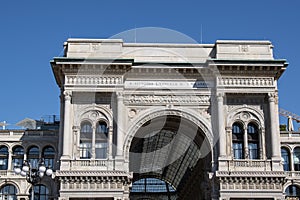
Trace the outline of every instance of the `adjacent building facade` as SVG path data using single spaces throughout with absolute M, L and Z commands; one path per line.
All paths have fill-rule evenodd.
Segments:
M 1 169 L 1 193 L 12 191 L 11 198 L 27 199 L 31 188 L 25 179 L 12 173 L 13 163 L 43 157 L 55 171 L 54 179 L 47 177 L 35 186 L 36 196 L 52 199 L 116 199 L 220 199 L 224 200 L 251 199 L 272 199 L 299 198 L 300 170 L 299 164 L 300 154 L 300 141 L 296 132 L 279 132 L 277 81 L 288 65 L 285 60 L 273 58 L 273 45 L 268 41 L 218 41 L 214 44 L 169 44 L 125 43 L 121 40 L 113 39 L 69 39 L 64 45 L 65 51 L 64 56 L 52 59 L 51 64 L 56 81 L 61 91 L 61 102 L 60 125 L 58 129 L 51 130 L 2 131 L 0 135 L 0 156 L 7 164 Z

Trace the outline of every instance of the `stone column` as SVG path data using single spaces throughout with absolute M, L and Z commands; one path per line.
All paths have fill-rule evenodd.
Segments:
M 268 96 L 269 105 L 270 117 L 270 129 L 272 149 L 272 170 L 275 171 L 279 171 L 283 170 L 281 165 L 280 150 L 279 126 L 278 117 L 278 106 L 276 109 L 276 99 L 277 101 L 276 93 L 269 93 Z
M 108 146 L 109 144 L 108 149 L 108 155 L 109 159 L 112 159 L 113 154 L 112 150 L 113 144 L 113 134 L 112 127 L 109 128 L 108 141 Z
M 65 99 L 64 106 L 65 110 L 64 111 L 64 121 L 63 140 L 63 153 L 61 158 L 62 160 L 66 160 L 70 159 L 71 151 L 70 153 L 71 139 L 71 122 L 70 118 L 71 106 L 71 100 L 72 92 L 70 91 L 64 91 L 64 101 Z
M 63 135 L 64 119 L 64 95 L 62 91 L 61 90 L 60 99 L 60 121 L 59 132 L 58 149 L 58 156 L 59 158 L 62 154 L 63 139 Z
M 260 146 L 259 144 L 260 148 L 259 146 L 260 150 L 260 158 L 264 160 L 266 159 L 266 147 L 265 136 L 265 132 L 262 128 L 260 131 Z
M 289 162 L 290 166 L 290 171 L 294 171 L 295 170 L 294 167 L 294 152 L 293 150 L 290 154 L 290 159 L 289 157 L 290 160 L 290 164 Z
M 10 170 L 13 170 L 14 167 L 12 163 L 13 152 L 12 149 L 9 148 L 8 151 L 8 166 L 7 164 L 8 168 L 6 169 Z M 22 163 L 20 163 L 18 164 L 22 165 Z
M 75 159 L 80 157 L 79 150 L 80 150 L 79 147 L 80 143 L 79 145 L 80 141 L 80 126 L 73 126 L 73 155 Z
M 269 93 L 268 97 L 270 114 L 270 126 L 271 134 L 272 152 L 272 158 L 279 158 L 280 156 L 280 145 L 279 134 L 278 129 L 279 129 L 277 120 L 279 119 L 276 116 L 277 112 L 276 114 L 275 97 L 275 93 Z
M 224 99 L 224 95 L 223 93 L 219 93 L 217 96 L 218 116 L 218 123 L 219 141 L 219 157 L 222 158 L 226 158 L 226 140 L 225 129 L 224 122 L 225 124 L 224 115 L 224 107 L 223 103 Z
M 123 94 L 120 92 L 118 92 L 117 95 L 117 157 L 122 158 L 123 156 L 123 152 L 124 128 L 124 111 L 125 113 L 123 102 Z
M 91 154 L 91 158 L 94 159 L 96 158 L 95 152 L 96 140 L 96 127 L 94 124 L 92 127 L 92 147 L 91 152 L 92 150 Z
M 244 144 L 244 158 L 247 159 L 249 158 L 249 154 L 248 143 L 248 135 L 247 130 L 248 132 L 247 127 L 246 125 L 244 128 L 244 138 L 243 136 Z

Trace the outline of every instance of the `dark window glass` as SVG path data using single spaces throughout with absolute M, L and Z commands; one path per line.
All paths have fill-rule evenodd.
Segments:
M 300 147 L 296 147 L 294 150 L 294 171 L 300 171 Z
M 107 158 L 107 149 L 108 145 L 107 141 L 108 135 L 108 128 L 106 123 L 104 122 L 100 122 L 97 124 L 96 133 L 95 140 L 96 138 L 95 145 L 95 150 L 96 156 L 95 154 L 96 159 L 102 159 Z
M 286 192 L 286 197 L 299 197 L 297 198 L 295 199 L 299 199 L 300 195 L 300 191 L 299 187 L 298 187 L 295 185 L 291 185 L 286 189 L 285 194 Z
M 9 154 L 8 149 L 6 146 L 1 146 L 0 149 L 0 170 L 7 170 L 8 168 L 8 158 Z
M 34 168 L 38 167 L 39 155 L 39 148 L 35 146 L 31 146 L 33 147 L 30 147 L 28 151 L 28 155 L 27 157 L 28 161 L 33 168 Z
M 91 158 L 92 146 L 92 133 L 93 135 L 92 127 L 91 123 L 87 122 L 83 122 L 81 125 L 80 136 L 80 158 L 86 159 Z
M 49 146 L 48 146 L 44 148 L 43 153 L 44 162 L 45 166 L 50 168 L 53 169 L 54 169 L 54 165 L 55 151 L 53 147 Z
M 34 188 L 34 200 L 48 200 L 49 198 L 48 199 L 49 195 L 49 191 L 48 188 L 44 185 L 38 184 L 40 185 L 35 185 Z M 32 187 L 30 190 L 30 200 L 31 198 L 31 193 Z
M 169 184 L 166 182 L 159 179 L 153 178 L 144 178 L 134 182 L 132 186 L 131 192 L 136 193 L 146 193 L 144 192 L 151 193 L 168 193 L 166 192 L 174 193 L 176 192 L 174 188 Z
M 12 166 L 21 166 L 23 164 L 24 156 L 24 148 L 21 146 L 17 146 L 13 148 L 12 164 Z
M 233 155 L 234 159 L 243 159 L 244 157 L 244 144 L 243 139 L 244 131 L 242 125 L 239 123 L 234 123 L 232 127 L 232 139 Z
M 1 186 L 0 193 L 0 199 L 3 200 L 17 200 L 17 195 L 16 197 L 17 190 L 15 186 L 10 184 L 9 184 L 7 185 L 6 185 L 2 187 Z
M 284 171 L 290 171 L 290 154 L 288 150 L 289 149 L 287 149 L 283 147 L 281 149 L 282 162 Z
M 259 159 L 259 133 L 257 125 L 253 123 L 249 123 L 247 127 L 248 141 L 248 147 L 249 155 L 249 159 Z

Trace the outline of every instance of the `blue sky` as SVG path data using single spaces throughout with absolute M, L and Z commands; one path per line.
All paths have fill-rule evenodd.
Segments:
M 0 42 L 1 74 L 0 85 L 1 89 L 0 108 L 0 121 L 6 120 L 9 124 L 13 124 L 27 117 L 37 119 L 45 115 L 59 114 L 59 89 L 55 82 L 49 62 L 54 57 L 62 55 L 63 43 L 69 37 L 92 38 L 108 38 L 123 31 L 137 27 L 161 27 L 175 30 L 185 34 L 199 42 L 201 38 L 201 25 L 202 27 L 202 43 L 213 43 L 219 39 L 261 39 L 270 40 L 274 46 L 274 56 L 279 59 L 285 58 L 289 63 L 289 67 L 279 81 L 279 87 L 280 107 L 300 115 L 300 108 L 298 101 L 300 94 L 298 88 L 300 84 L 300 61 L 299 57 L 300 35 L 300 1 L 296 0 L 283 1 L 275 0 L 253 0 L 249 1 L 233 0 L 198 1 L 154 0 L 149 1 L 143 0 L 104 1 L 96 0 L 78 1 L 74 0 L 26 1 L 7 0 L 0 3 Z

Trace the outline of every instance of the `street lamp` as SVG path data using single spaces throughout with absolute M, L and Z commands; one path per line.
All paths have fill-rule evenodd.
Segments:
M 25 160 L 22 166 L 21 167 L 18 163 L 14 168 L 14 172 L 17 174 L 20 174 L 21 176 L 26 177 L 27 182 L 31 184 L 32 186 L 31 195 L 31 199 L 34 200 L 34 185 L 40 181 L 45 175 L 46 173 L 46 176 L 50 176 L 51 177 L 53 173 L 53 171 L 51 168 L 47 168 L 44 163 L 43 160 L 44 159 L 40 159 L 38 163 L 38 167 L 31 166 L 30 162 L 29 162 Z

